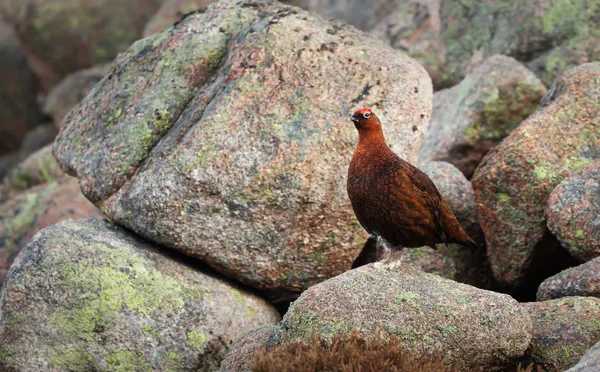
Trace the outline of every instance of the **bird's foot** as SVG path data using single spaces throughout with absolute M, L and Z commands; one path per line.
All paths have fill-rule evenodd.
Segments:
M 373 264 L 373 268 L 378 269 L 383 269 L 383 268 L 391 270 L 395 269 L 401 266 L 402 264 L 402 256 L 400 255 L 397 259 L 393 259 L 387 258 L 381 260 L 374 263 Z
M 383 259 L 383 260 L 373 263 L 372 267 L 376 269 L 384 269 L 382 268 L 386 267 L 387 259 Z

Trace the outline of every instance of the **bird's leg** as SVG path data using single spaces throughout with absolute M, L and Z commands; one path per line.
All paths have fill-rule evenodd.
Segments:
M 391 249 L 389 245 L 385 240 L 378 236 L 377 239 L 378 246 L 382 249 L 381 258 L 382 259 L 378 261 L 373 264 L 373 268 L 379 269 L 386 265 L 391 255 Z

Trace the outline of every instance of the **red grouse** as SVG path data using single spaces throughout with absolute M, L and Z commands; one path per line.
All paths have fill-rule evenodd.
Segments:
M 429 246 L 435 249 L 436 244 L 456 243 L 472 248 L 476 248 L 476 244 L 462 229 L 448 204 L 427 175 L 395 154 L 387 145 L 385 141 L 380 120 L 370 109 L 366 108 L 355 112 L 351 118 L 359 134 L 359 140 L 348 170 L 347 190 L 355 215 L 363 227 L 379 244 L 387 252 L 409 248 Z M 360 256 L 369 254 L 363 251 Z

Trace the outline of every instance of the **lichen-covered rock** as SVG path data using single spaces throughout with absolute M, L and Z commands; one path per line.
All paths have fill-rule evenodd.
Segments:
M 30 129 L 37 125 L 40 115 L 36 100 L 38 85 L 37 79 L 27 63 L 25 50 L 12 27 L 0 18 L 0 155 L 18 150 L 22 140 Z
M 486 370 L 496 370 L 510 365 L 522 356 L 530 341 L 531 321 L 526 310 L 508 295 L 478 289 L 417 270 L 408 266 L 377 268 L 371 264 L 345 273 L 309 288 L 291 306 L 281 323 L 281 341 L 288 342 L 308 338 L 314 333 L 321 337 L 330 337 L 338 333 L 345 335 L 355 330 L 360 336 L 371 337 L 397 335 L 408 349 L 414 352 L 427 352 L 445 355 L 448 363 L 457 363 L 464 368 L 482 367 Z
M 232 341 L 255 327 L 277 323 L 279 314 L 263 300 L 227 282 L 189 266 L 182 260 L 169 256 L 122 229 L 105 222 L 89 220 L 64 222 L 43 230 L 21 252 L 10 271 L 0 297 L 0 369 L 21 371 L 39 369 L 81 371 L 85 370 L 122 371 L 136 370 L 213 371 L 217 369 Z
M 317 13 L 342 20 L 370 33 L 418 60 L 429 72 L 436 87 L 443 88 L 455 85 L 462 79 L 471 67 L 487 57 L 497 54 L 508 55 L 528 64 L 548 86 L 555 78 L 568 69 L 600 58 L 600 31 L 599 27 L 600 7 L 596 1 L 549 0 L 533 1 L 505 1 L 483 0 L 465 3 L 461 0 L 388 0 L 371 1 L 355 0 L 291 0 L 296 4 Z
M 470 178 L 476 168 L 487 152 L 504 138 L 537 108 L 540 100 L 546 92 L 546 88 L 536 76 L 513 58 L 500 55 L 496 55 L 486 60 L 466 76 L 457 86 L 434 93 L 432 119 L 418 157 L 420 162 L 439 160 L 450 162 Z
M 221 372 L 250 372 L 250 365 L 256 352 L 262 349 L 279 343 L 280 331 L 279 327 L 271 325 L 259 328 L 248 333 L 236 341 L 232 346 L 221 364 L 220 369 Z
M 587 351 L 575 366 L 565 371 L 566 372 L 594 372 L 600 370 L 600 341 Z
M 101 218 L 102 213 L 82 195 L 76 180 L 71 178 L 54 181 L 40 185 L 19 193 L 0 205 L 0 255 L 0 283 L 18 253 L 36 233 L 46 227 L 67 219 L 90 218 Z
M 110 74 L 72 111 L 56 141 L 54 152 L 63 169 L 78 177 L 83 192 L 113 220 L 150 240 L 199 258 L 221 272 L 256 287 L 298 291 L 348 269 L 366 235 L 354 217 L 346 192 L 347 168 L 357 141 L 356 131 L 347 116 L 358 107 L 373 106 L 383 121 L 392 150 L 413 163 L 429 119 L 432 93 L 430 79 L 417 62 L 352 28 L 318 19 L 301 10 L 275 2 L 223 0 L 185 18 L 177 26 L 137 42 L 117 59 Z
M 522 306 L 529 310 L 533 326 L 533 337 L 526 355 L 532 357 L 534 363 L 543 367 L 545 371 L 561 371 L 574 365 L 588 349 L 600 340 L 600 299 L 589 297 L 568 297 L 563 299 L 523 304 Z
M 153 34 L 161 32 L 171 26 L 185 15 L 191 12 L 196 11 L 213 3 L 216 0 L 165 0 L 159 10 L 149 21 L 146 25 L 144 31 L 144 36 L 146 37 Z
M 600 114 L 600 63 L 588 63 L 571 70 L 555 81 L 543 99 L 540 108 L 489 153 L 476 171 L 472 181 L 481 225 L 486 238 L 488 255 L 495 277 L 503 283 L 514 286 L 519 284 L 529 271 L 537 270 L 553 257 L 546 252 L 547 246 L 540 244 L 546 230 L 545 206 L 551 192 L 562 180 L 573 172 L 600 158 L 600 132 L 597 127 Z M 546 259 L 538 261 L 539 267 L 530 267 L 536 251 L 535 247 Z
M 51 123 L 47 123 L 40 125 L 28 132 L 21 143 L 21 146 L 19 150 L 19 160 L 24 161 L 32 154 L 48 145 L 53 143 L 58 131 L 56 127 Z
M 581 265 L 565 270 L 547 279 L 541 283 L 538 289 L 536 297 L 538 301 L 542 301 L 571 296 L 600 297 L 600 256 Z
M 12 195 L 16 192 L 22 191 L 49 181 L 65 177 L 64 173 L 56 161 L 52 153 L 52 143 L 35 152 L 8 172 L 8 173 L 0 185 L 0 202 L 4 202 Z
M 13 24 L 22 42 L 30 50 L 30 63 L 40 78 L 46 91 L 68 73 L 112 60 L 118 53 L 126 49 L 131 43 L 140 38 L 145 24 L 161 5 L 162 0 L 81 0 L 75 1 L 53 0 L 1 0 L 0 5 L 0 14 Z
M 567 179 L 559 184 L 552 192 L 547 202 L 546 213 L 548 217 L 547 225 L 550 230 L 573 257 L 577 258 L 581 262 L 586 262 L 600 255 L 600 161 L 597 161 L 575 172 Z M 586 165 L 589 161 L 584 159 L 578 166 Z M 596 127 L 600 126 L 596 121 Z M 600 152 L 600 148 L 595 151 Z M 600 147 L 597 142 L 596 146 Z
M 45 114 L 51 117 L 55 126 L 60 128 L 63 120 L 72 108 L 76 106 L 91 90 L 110 70 L 110 64 L 104 64 L 71 73 L 67 76 L 49 92 L 43 110 Z

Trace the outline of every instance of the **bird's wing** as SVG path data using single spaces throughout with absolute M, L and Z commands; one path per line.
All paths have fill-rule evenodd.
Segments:
M 442 215 L 442 197 L 434 183 L 428 176 L 417 168 L 407 163 L 407 165 L 413 170 L 407 173 L 414 188 L 417 194 L 421 196 L 425 202 L 435 221 L 435 226 L 433 226 L 433 230 L 446 244 L 448 240 L 445 234 Z

